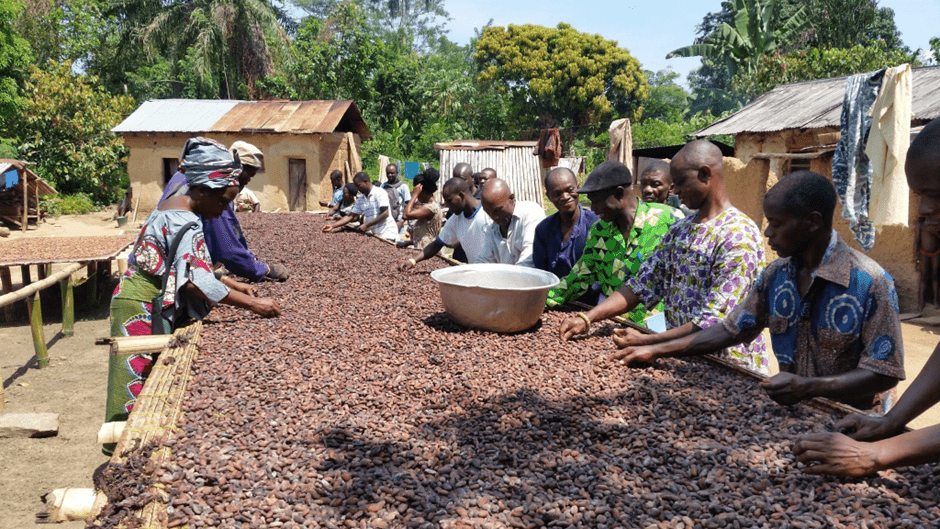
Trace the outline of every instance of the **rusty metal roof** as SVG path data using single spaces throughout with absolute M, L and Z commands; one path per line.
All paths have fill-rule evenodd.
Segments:
M 840 126 L 841 110 L 847 76 L 781 85 L 754 100 L 743 109 L 694 133 L 698 137 L 723 134 L 736 134 L 748 132 L 771 132 L 792 129 L 810 129 Z M 927 121 L 940 116 L 940 65 L 912 69 L 912 109 L 914 121 Z
M 289 133 L 296 134 L 346 132 L 355 132 L 364 140 L 371 139 L 371 134 L 354 101 L 253 101 L 168 99 L 147 101 L 112 131 L 116 133 L 146 132 L 225 133 Z
M 31 195 L 34 195 L 38 189 L 39 195 L 53 195 L 58 194 L 56 190 L 43 179 L 27 168 L 30 165 L 36 165 L 33 163 L 20 160 L 6 159 L 0 159 L 0 176 L 12 168 L 13 168 L 26 175 L 25 181 L 27 185 L 26 192 Z M 23 192 L 23 182 L 22 180 L 11 188 L 21 193 Z

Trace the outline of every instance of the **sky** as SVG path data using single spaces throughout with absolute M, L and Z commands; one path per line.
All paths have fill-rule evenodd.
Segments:
M 700 57 L 664 59 L 668 52 L 692 43 L 695 36 L 695 27 L 706 13 L 720 10 L 720 0 L 659 0 L 638 2 L 627 0 L 612 1 L 598 0 L 563 1 L 559 0 L 445 0 L 444 5 L 452 19 L 447 26 L 450 40 L 462 45 L 469 44 L 475 29 L 483 27 L 492 18 L 494 26 L 505 26 L 509 24 L 533 24 L 554 27 L 560 22 L 566 22 L 579 31 L 599 35 L 616 42 L 640 61 L 644 69 L 655 71 L 670 67 L 682 76 L 683 86 L 688 72 L 700 65 Z M 940 37 L 940 28 L 936 23 L 940 18 L 940 0 L 881 0 L 878 6 L 892 8 L 903 42 L 913 50 L 919 48 L 929 50 L 929 38 Z

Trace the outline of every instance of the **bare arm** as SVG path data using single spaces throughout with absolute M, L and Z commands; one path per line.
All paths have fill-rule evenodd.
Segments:
M 622 350 L 610 356 L 609 361 L 621 361 L 627 364 L 641 363 L 650 363 L 659 358 L 671 357 L 694 356 L 714 352 L 737 344 L 741 341 L 736 338 L 721 324 L 713 325 L 703 330 L 699 329 L 696 325 L 689 323 L 675 329 L 679 337 L 670 341 L 638 346 L 627 344 L 621 345 L 622 339 L 615 335 L 614 340 Z M 691 326 L 691 330 L 683 329 Z
M 424 247 L 421 256 L 407 261 L 399 266 L 400 271 L 409 268 L 413 268 L 417 263 L 431 258 L 438 254 L 438 253 L 445 245 L 438 239 L 436 239 Z M 412 265 L 412 261 L 414 261 L 414 265 Z
M 850 371 L 837 375 L 822 377 L 804 377 L 787 372 L 782 372 L 768 380 L 761 383 L 761 388 L 765 390 L 770 398 L 781 404 L 787 405 L 794 404 L 803 400 L 815 397 L 824 397 L 842 400 L 876 394 L 894 387 L 899 379 L 875 373 L 865 368 L 856 368 Z
M 629 287 L 623 286 L 602 302 L 586 313 L 587 319 L 592 323 L 624 313 L 634 309 L 641 302 Z M 579 316 L 568 318 L 562 323 L 560 334 L 561 340 L 566 341 L 576 335 L 588 333 L 588 327 L 587 322 Z
M 388 217 L 390 213 L 388 207 L 382 207 L 379 214 L 375 218 L 368 222 L 363 223 L 359 228 L 360 230 L 365 231 L 373 226 L 385 221 Z
M 940 461 L 940 425 L 936 425 L 875 442 L 861 442 L 839 433 L 818 433 L 805 435 L 794 444 L 793 451 L 798 457 L 799 461 L 811 465 L 806 468 L 806 472 L 814 474 L 827 474 L 845 476 L 864 476 L 885 469 Z

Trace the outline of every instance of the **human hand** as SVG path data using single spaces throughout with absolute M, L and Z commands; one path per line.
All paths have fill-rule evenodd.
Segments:
M 267 318 L 271 318 L 279 316 L 281 313 L 279 306 L 276 301 L 270 298 L 256 298 L 252 300 L 251 311 L 260 316 Z
M 771 399 L 782 405 L 792 405 L 813 396 L 809 394 L 809 381 L 810 379 L 786 372 L 781 372 L 773 377 L 760 383 L 760 387 L 764 390 Z
M 808 465 L 804 471 L 810 474 L 825 474 L 852 477 L 858 477 L 872 474 L 880 470 L 878 462 L 879 454 L 878 446 L 873 443 L 866 443 L 857 441 L 843 434 L 826 432 L 807 434 L 797 440 L 792 449 L 799 461 Z
M 903 425 L 897 425 L 887 416 L 872 416 L 864 414 L 854 413 L 847 416 L 835 424 L 835 429 L 858 441 L 871 441 L 883 439 L 900 433 L 903 429 Z
M 402 263 L 398 266 L 398 270 L 403 272 L 404 271 L 416 268 L 417 263 L 415 259 L 411 258 L 406 261 Z
M 619 328 L 614 330 L 613 342 L 621 349 L 632 346 L 640 346 L 645 345 L 645 335 L 638 330 L 629 327 L 625 328 Z
M 628 346 L 607 357 L 607 362 L 619 362 L 628 366 L 637 367 L 644 367 L 653 364 L 657 358 L 652 346 Z M 616 335 L 614 339 L 616 343 Z
M 365 233 L 368 231 L 368 227 L 364 224 L 360 224 L 356 229 L 361 232 Z
M 566 318 L 561 326 L 560 333 L 560 337 L 563 341 L 567 341 L 571 338 L 577 335 L 586 334 L 588 331 L 588 324 L 584 319 L 578 316 Z
M 334 228 L 332 225 L 328 224 L 324 226 L 321 231 L 325 233 L 330 233 Z
M 266 275 L 269 279 L 281 282 L 285 281 L 290 277 L 290 273 L 286 266 L 279 263 L 268 264 L 269 269 Z
M 423 188 L 423 184 L 418 184 L 416 185 L 415 185 L 412 191 L 412 196 L 415 197 L 419 195 L 422 192 Z

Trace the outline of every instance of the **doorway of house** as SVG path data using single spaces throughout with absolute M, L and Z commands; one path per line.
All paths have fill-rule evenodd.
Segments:
M 289 158 L 289 207 L 290 211 L 306 211 L 306 189 L 307 185 L 306 178 L 306 163 L 304 159 Z

